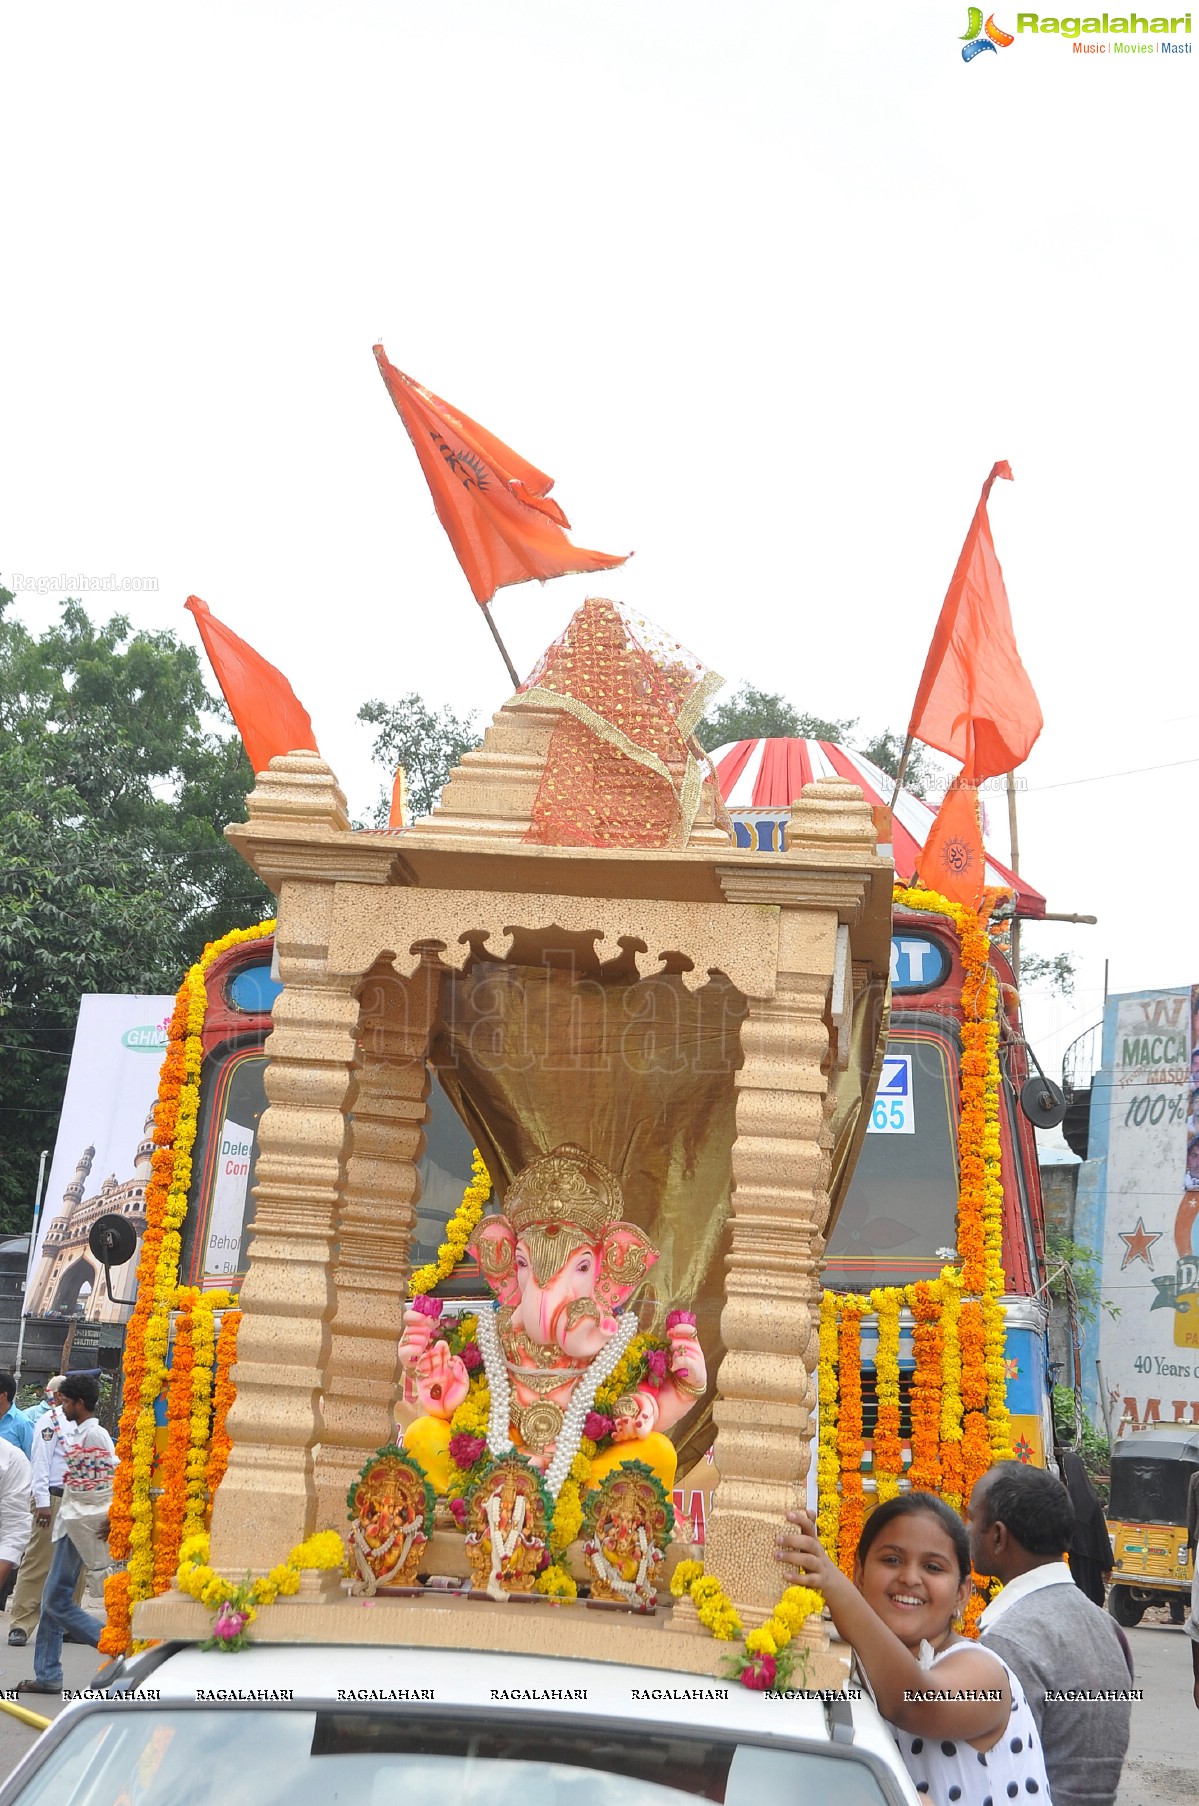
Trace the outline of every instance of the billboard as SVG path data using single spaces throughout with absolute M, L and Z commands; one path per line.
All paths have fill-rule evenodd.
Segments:
M 174 1005 L 174 997 L 88 994 L 81 999 L 64 1101 L 30 1271 L 25 1308 L 29 1316 L 84 1320 L 93 1323 L 123 1323 L 132 1306 L 116 1304 L 108 1295 L 103 1272 L 88 1248 L 88 1233 L 98 1217 L 111 1213 L 127 1217 L 137 1235 L 137 1249 L 129 1262 L 112 1273 L 117 1298 L 132 1298 L 144 1223 L 144 1201 L 153 1150 L 153 1114 L 169 1019 Z
M 1100 1202 L 1103 1307 L 1090 1338 L 1096 1345 L 1113 1426 L 1119 1434 L 1159 1422 L 1199 1423 L 1199 1036 L 1199 986 L 1110 997 L 1105 1011 L 1103 1065 L 1095 1078 L 1086 1180 Z M 1088 1241 L 1076 1222 L 1075 1240 Z

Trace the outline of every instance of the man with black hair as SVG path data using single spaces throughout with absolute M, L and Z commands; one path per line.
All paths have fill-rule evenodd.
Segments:
M 0 1371 L 0 1437 L 18 1447 L 27 1459 L 31 1458 L 33 1430 L 27 1413 L 17 1408 L 15 1402 L 17 1383 L 12 1372 Z
M 1074 1510 L 1065 1486 L 1047 1471 L 1013 1461 L 992 1466 L 975 1484 L 968 1506 L 971 1557 L 976 1573 L 999 1578 L 1004 1588 L 980 1616 L 980 1640 L 1014 1669 L 1023 1686 L 1040 1734 L 1053 1806 L 1113 1806 L 1130 1733 L 1132 1665 L 1126 1642 L 1114 1621 L 1076 1586 L 1064 1558 L 1074 1530 Z
M 95 1416 L 100 1386 L 91 1375 L 67 1374 L 59 1390 L 59 1411 L 77 1431 L 66 1455 L 62 1500 L 53 1527 L 54 1555 L 42 1598 L 35 1648 L 35 1677 L 19 1683 L 21 1692 L 54 1693 L 61 1691 L 63 1680 L 61 1653 L 64 1633 L 70 1632 L 75 1640 L 97 1648 L 104 1624 L 75 1603 L 73 1593 L 82 1569 L 94 1570 L 107 1564 L 106 1545 L 116 1457 L 111 1438 Z

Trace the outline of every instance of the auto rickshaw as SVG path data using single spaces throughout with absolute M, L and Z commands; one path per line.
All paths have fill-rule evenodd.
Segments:
M 1168 1424 L 1133 1432 L 1118 1440 L 1113 1449 L 1107 1522 L 1115 1559 L 1108 1608 L 1119 1624 L 1128 1627 L 1137 1625 L 1147 1607 L 1169 1605 L 1173 1621 L 1182 1623 L 1194 1571 L 1186 1540 L 1186 1510 L 1189 1481 L 1199 1467 L 1199 1426 Z

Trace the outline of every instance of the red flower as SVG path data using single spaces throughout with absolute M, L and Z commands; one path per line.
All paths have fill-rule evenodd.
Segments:
M 461 1349 L 459 1357 L 468 1371 L 476 1371 L 482 1364 L 482 1356 L 476 1343 L 472 1341 L 468 1343 Z
M 741 1683 L 750 1689 L 764 1691 L 769 1690 L 774 1684 L 777 1673 L 777 1666 L 774 1658 L 764 1653 L 759 1653 L 750 1658 L 740 1675 Z
M 586 1416 L 583 1433 L 585 1438 L 594 1442 L 599 1442 L 612 1433 L 614 1426 L 614 1421 L 611 1417 L 591 1410 Z
M 485 1438 L 461 1432 L 450 1438 L 448 1449 L 451 1458 L 459 1468 L 465 1469 L 471 1467 L 484 1453 L 487 1447 Z

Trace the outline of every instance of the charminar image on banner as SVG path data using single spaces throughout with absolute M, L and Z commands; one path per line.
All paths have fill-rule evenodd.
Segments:
M 110 1299 L 102 1268 L 88 1248 L 88 1233 L 98 1217 L 112 1213 L 126 1216 L 137 1234 L 137 1250 L 127 1263 L 111 1273 L 117 1298 L 131 1298 L 145 1223 L 144 1200 L 153 1151 L 153 1114 L 173 997 L 91 994 L 82 996 L 60 1124 L 39 1223 L 26 1304 L 27 1315 L 74 1317 L 101 1323 L 124 1323 L 132 1307 Z

